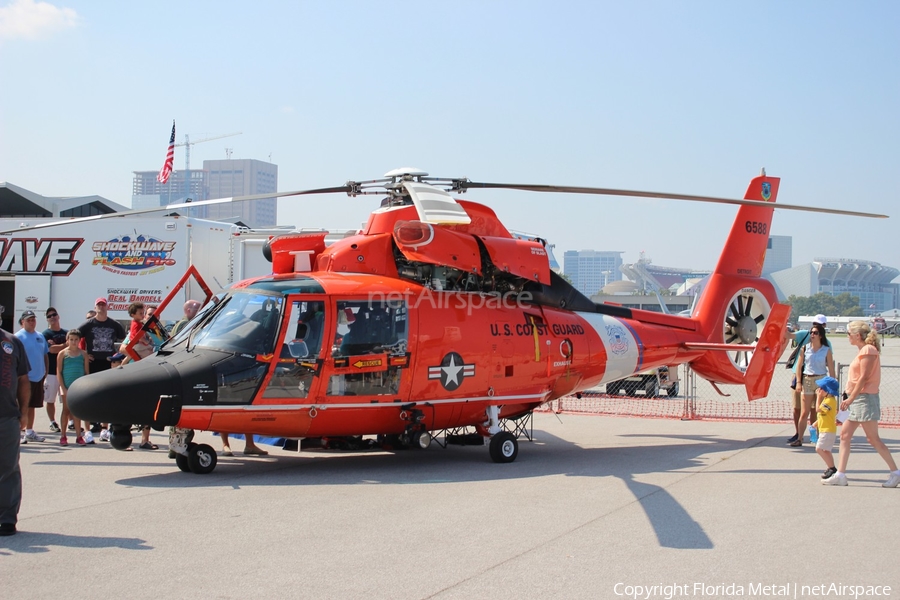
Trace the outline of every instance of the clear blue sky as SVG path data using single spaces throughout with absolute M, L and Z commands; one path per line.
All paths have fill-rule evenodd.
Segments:
M 438 176 L 466 176 L 479 181 L 567 184 L 739 197 L 761 167 L 782 179 L 779 201 L 887 213 L 893 218 L 880 221 L 776 211 L 773 234 L 793 235 L 795 265 L 823 256 L 869 259 L 900 268 L 898 185 L 900 163 L 900 3 L 892 1 L 848 2 L 593 1 L 315 2 L 128 2 L 0 0 L 0 179 L 45 195 L 99 195 L 130 206 L 132 171 L 161 168 L 173 117 L 179 142 L 242 130 L 243 135 L 196 145 L 190 154 L 193 167 L 233 149 L 233 158 L 270 159 L 279 166 L 279 191 L 334 185 L 377 177 L 398 166 L 416 166 Z M 540 234 L 555 243 L 557 259 L 570 249 L 621 250 L 629 263 L 643 250 L 657 265 L 712 268 L 736 209 L 680 202 L 481 191 L 465 197 L 490 204 L 510 228 Z M 364 221 L 377 199 L 330 196 L 279 200 L 279 223 L 303 227 L 354 228 Z M 175 168 L 184 168 L 184 148 L 176 148 Z

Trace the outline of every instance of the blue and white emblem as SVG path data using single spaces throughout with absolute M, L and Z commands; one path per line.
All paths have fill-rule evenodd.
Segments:
M 763 182 L 761 188 L 761 192 L 762 198 L 766 201 L 770 200 L 771 194 L 771 184 L 768 182 Z
M 7 354 L 12 354 L 13 350 L 13 346 L 10 342 L 4 341 L 2 343 L 2 350 Z
M 619 355 L 627 353 L 628 349 L 628 338 L 626 330 L 622 327 L 618 325 L 607 325 L 606 329 L 609 340 L 610 346 L 609 350 L 614 354 Z

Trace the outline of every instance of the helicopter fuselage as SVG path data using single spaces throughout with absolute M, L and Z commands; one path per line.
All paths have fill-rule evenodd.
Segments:
M 702 353 L 682 346 L 685 339 L 703 340 L 691 318 L 652 313 L 643 316 L 657 323 L 593 313 L 582 313 L 528 303 L 526 294 L 510 295 L 440 291 L 375 274 L 276 275 L 243 282 L 219 299 L 186 331 L 169 342 L 161 352 L 131 365 L 93 376 L 74 389 L 76 400 L 89 394 L 91 402 L 75 403 L 82 418 L 228 432 L 245 432 L 288 437 L 309 437 L 404 433 L 413 417 L 427 431 L 484 424 L 487 407 L 497 407 L 501 418 L 521 415 L 550 400 L 652 367 L 689 361 Z

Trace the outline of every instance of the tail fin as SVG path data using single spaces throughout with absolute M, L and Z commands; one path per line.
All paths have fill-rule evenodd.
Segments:
M 751 206 L 741 206 L 730 232 L 714 273 L 720 274 L 737 275 L 757 278 L 761 276 L 769 235 L 774 208 Z M 779 186 L 780 178 L 767 177 L 764 173 L 751 181 L 744 198 L 750 200 L 760 200 L 775 203 Z
M 761 277 L 775 207 L 755 206 L 740 206 L 718 262 L 693 312 L 705 339 L 711 343 L 732 345 L 728 351 L 710 351 L 692 362 L 692 368 L 703 377 L 716 383 L 746 384 L 750 397 L 757 397 L 768 390 L 771 372 L 760 380 L 760 370 L 777 359 L 772 357 L 781 347 L 776 340 L 782 333 L 787 316 L 777 303 L 777 296 L 772 284 Z M 775 203 L 780 180 L 763 174 L 751 180 L 744 198 Z M 752 361 L 753 351 L 765 331 L 768 358 L 760 357 Z M 773 327 L 780 323 L 780 331 L 770 331 L 766 326 L 771 314 Z M 755 367 L 750 370 L 751 361 Z

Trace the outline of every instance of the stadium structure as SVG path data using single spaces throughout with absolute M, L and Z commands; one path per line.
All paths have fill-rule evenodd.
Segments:
M 860 315 L 873 315 L 900 308 L 900 284 L 891 282 L 900 275 L 900 269 L 883 265 L 874 261 L 844 258 L 816 258 L 812 262 L 764 274 L 773 284 L 780 300 L 785 302 L 790 296 L 807 297 L 822 293 L 834 296 L 846 293 L 859 298 Z M 709 272 L 655 265 L 642 254 L 637 262 L 623 265 L 619 268 L 634 285 L 626 290 L 608 286 L 603 289 L 603 293 L 608 295 L 637 294 L 662 290 L 668 290 L 678 295 L 692 295 L 700 291 Z
M 834 296 L 846 293 L 859 297 L 861 312 L 865 314 L 874 314 L 900 307 L 900 284 L 892 282 L 900 273 L 897 268 L 885 266 L 875 261 L 844 258 L 815 258 L 813 262 L 772 273 L 769 278 L 775 286 L 780 299 L 785 299 L 791 296 L 806 297 L 821 293 L 825 293 Z
M 621 265 L 620 269 L 631 281 L 635 282 L 640 290 L 649 291 L 670 290 L 678 294 L 690 294 L 691 284 L 704 279 L 712 272 L 708 270 L 701 271 L 690 269 L 667 267 L 656 265 L 641 252 L 638 262 Z

